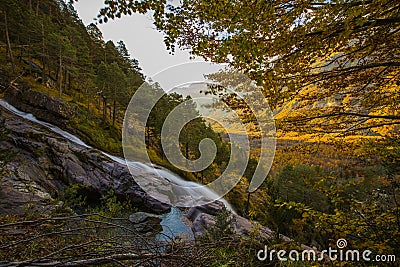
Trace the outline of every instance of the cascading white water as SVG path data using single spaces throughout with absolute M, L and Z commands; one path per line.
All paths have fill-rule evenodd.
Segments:
M 83 146 L 87 148 L 92 148 L 76 136 L 64 131 L 57 127 L 53 125 L 39 120 L 33 115 L 32 114 L 23 112 L 17 109 L 13 106 L 4 100 L 0 98 L 0 105 L 15 114 L 23 118 L 41 125 L 46 127 L 56 133 L 73 142 L 79 145 Z
M 174 173 L 161 167 L 155 165 L 151 166 L 138 162 L 127 161 L 120 157 L 114 156 L 99 150 L 102 153 L 114 161 L 124 165 L 128 164 L 130 166 L 143 172 L 146 172 L 154 176 L 155 175 L 160 176 L 171 184 L 180 186 L 184 190 L 195 199 L 203 197 L 209 199 L 216 199 L 217 194 L 210 189 L 194 182 L 184 180 L 181 177 Z M 17 109 L 13 106 L 2 99 L 0 99 L 0 105 L 6 109 L 19 116 L 23 118 L 41 125 L 46 127 L 52 131 L 77 144 L 82 146 L 86 148 L 93 148 L 88 145 L 78 137 L 63 130 L 58 127 L 46 122 L 41 121 L 31 114 L 23 112 Z M 225 205 L 227 209 L 233 211 L 233 209 L 228 202 L 224 199 L 220 199 Z

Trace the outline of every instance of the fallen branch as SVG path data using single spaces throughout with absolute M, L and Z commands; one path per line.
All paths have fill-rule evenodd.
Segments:
M 110 263 L 116 261 L 133 260 L 156 259 L 178 259 L 183 257 L 179 255 L 175 255 L 164 253 L 145 253 L 141 254 L 129 253 L 124 253 L 122 254 L 116 254 L 100 257 L 95 258 L 63 262 L 61 261 L 41 262 L 37 261 L 37 262 L 31 260 L 27 261 L 15 262 L 11 262 L 1 266 L 7 267 L 30 266 L 44 266 L 48 267 L 53 266 L 66 266 L 70 267 L 71 266 L 81 266 Z

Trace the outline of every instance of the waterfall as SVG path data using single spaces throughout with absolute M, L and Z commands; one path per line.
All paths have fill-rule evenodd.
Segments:
M 207 199 L 217 199 L 218 197 L 216 193 L 210 189 L 192 181 L 187 181 L 178 175 L 162 167 L 155 165 L 150 166 L 140 162 L 127 161 L 123 158 L 111 155 L 105 152 L 98 150 L 103 154 L 112 160 L 121 164 L 125 165 L 129 164 L 130 167 L 153 174 L 160 176 L 172 184 L 179 186 L 195 199 L 203 197 Z M 43 126 L 58 134 L 74 143 L 87 148 L 94 148 L 87 144 L 78 137 L 61 129 L 58 127 L 46 122 L 44 122 L 38 119 L 32 114 L 23 112 L 19 110 L 4 100 L 0 98 L 0 105 L 11 112 L 23 118 Z M 224 198 L 218 199 L 223 202 L 228 210 L 234 210 Z

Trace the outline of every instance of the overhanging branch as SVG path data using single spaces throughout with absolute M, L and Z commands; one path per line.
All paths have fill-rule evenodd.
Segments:
M 345 116 L 352 116 L 365 118 L 374 119 L 381 119 L 396 120 L 400 120 L 400 116 L 394 115 L 374 115 L 357 113 L 349 112 L 335 112 L 337 113 L 326 114 L 298 119 L 294 120 L 295 122 L 306 121 L 310 121 L 315 119 L 332 117 Z

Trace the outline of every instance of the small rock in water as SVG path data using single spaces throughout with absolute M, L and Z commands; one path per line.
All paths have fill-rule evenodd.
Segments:
M 160 223 L 162 219 L 162 217 L 158 215 L 153 214 L 144 212 L 137 212 L 131 215 L 130 214 L 129 220 L 134 224 L 133 226 L 136 231 L 144 233 L 152 232 L 155 233 L 159 232 L 162 228 Z

